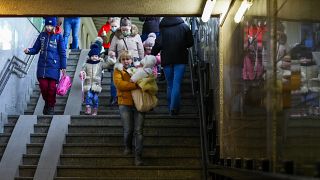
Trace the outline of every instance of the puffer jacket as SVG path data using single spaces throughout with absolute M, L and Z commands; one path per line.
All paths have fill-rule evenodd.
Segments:
M 137 26 L 133 25 L 131 27 L 131 35 L 127 37 L 124 37 L 120 29 L 120 28 L 116 31 L 111 41 L 111 45 L 110 46 L 109 51 L 113 51 L 116 53 L 116 57 L 118 57 L 122 51 L 127 50 L 128 50 L 132 53 L 133 57 L 140 58 L 141 60 L 144 56 L 144 49 L 139 33 L 138 35 L 138 30 Z M 126 43 L 126 45 L 125 46 L 124 40 Z
M 164 17 L 160 23 L 160 32 L 161 36 L 155 40 L 155 44 L 152 49 L 151 54 L 155 56 L 161 51 L 161 65 L 164 66 L 175 64 L 188 64 L 188 48 L 192 46 L 194 42 L 191 29 L 184 22 L 182 18 L 178 17 Z
M 131 90 L 137 89 L 139 87 L 134 83 L 130 82 L 130 76 L 126 70 L 124 69 L 122 64 L 121 63 L 117 63 L 114 65 L 114 69 L 113 80 L 117 90 L 118 102 L 119 105 L 124 105 L 133 106 L 134 104 L 131 93 Z
M 83 65 L 82 70 L 83 71 L 85 72 L 84 91 L 86 92 L 90 90 L 90 89 L 94 92 L 100 93 L 102 89 L 101 84 L 102 70 L 110 67 L 110 65 L 106 63 L 101 59 L 100 61 L 93 61 L 87 60 L 87 62 Z
M 55 81 L 59 81 L 60 75 L 60 69 L 65 69 L 66 67 L 66 51 L 64 47 L 64 42 L 63 38 L 61 34 L 56 34 L 45 32 L 41 32 L 32 48 L 29 48 L 29 53 L 27 54 L 34 55 L 40 52 L 37 68 L 37 77 L 40 78 L 51 78 L 57 80 Z

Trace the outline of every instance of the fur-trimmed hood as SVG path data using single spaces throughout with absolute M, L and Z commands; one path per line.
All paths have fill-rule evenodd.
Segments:
M 122 71 L 123 69 L 123 64 L 118 62 L 116 64 L 115 62 L 114 69 L 115 70 L 117 70 Z
M 139 32 L 138 27 L 136 25 L 132 24 L 131 27 L 131 35 L 129 35 L 133 37 L 136 36 Z M 115 33 L 115 37 L 116 35 L 119 39 L 123 39 L 124 37 L 122 33 L 120 28 L 118 28 Z

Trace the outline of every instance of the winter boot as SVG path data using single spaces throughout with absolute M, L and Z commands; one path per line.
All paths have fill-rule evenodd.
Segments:
M 54 107 L 48 107 L 47 112 L 48 115 L 54 115 L 55 114 L 54 111 Z
M 136 166 L 140 166 L 144 165 L 143 161 L 142 160 L 141 155 L 136 155 L 135 157 L 135 161 L 134 162 Z
M 92 115 L 96 116 L 98 112 L 98 108 L 94 108 L 93 111 Z
M 132 153 L 132 149 L 128 147 L 125 147 L 123 154 L 126 155 L 128 155 Z
M 48 104 L 46 102 L 45 105 L 43 109 L 43 115 L 48 115 Z
M 91 115 L 91 106 L 90 105 L 86 105 L 86 109 L 85 114 L 87 115 Z

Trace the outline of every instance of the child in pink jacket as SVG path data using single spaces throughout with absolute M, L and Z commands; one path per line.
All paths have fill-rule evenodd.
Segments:
M 148 36 L 148 37 L 143 43 L 144 48 L 145 56 L 151 54 L 152 47 L 153 47 L 155 43 L 156 35 L 155 33 L 150 33 Z M 161 63 L 160 52 L 156 57 L 156 63 L 154 67 L 152 68 L 154 76 L 157 77 L 158 77 L 158 67 Z

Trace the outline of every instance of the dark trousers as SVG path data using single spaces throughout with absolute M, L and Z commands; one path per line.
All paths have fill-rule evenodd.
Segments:
M 56 102 L 56 80 L 49 78 L 38 78 L 39 84 L 39 85 L 41 92 L 43 98 L 47 106 L 48 105 L 50 107 L 54 107 Z

